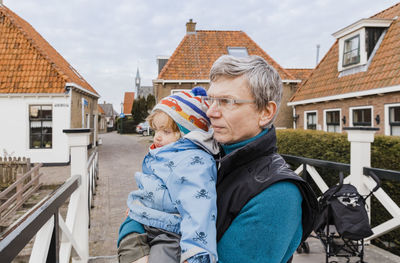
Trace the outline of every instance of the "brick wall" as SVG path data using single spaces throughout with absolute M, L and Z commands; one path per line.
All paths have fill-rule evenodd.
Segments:
M 350 108 L 352 107 L 373 106 L 372 115 L 372 126 L 379 128 L 378 134 L 385 134 L 385 118 L 388 118 L 385 115 L 384 106 L 385 104 L 400 103 L 400 92 L 393 93 L 389 93 L 381 95 L 368 96 L 357 98 L 338 100 L 327 102 L 296 106 L 296 113 L 299 117 L 296 123 L 297 128 L 304 129 L 304 112 L 317 110 L 317 127 L 323 131 L 324 125 L 324 119 L 323 115 L 325 109 L 341 109 L 340 123 L 342 127 L 349 127 L 350 117 Z M 375 119 L 378 114 L 380 117 L 380 122 L 378 125 Z M 342 120 L 343 116 L 346 116 L 346 122 L 344 125 Z
M 82 98 L 85 98 L 88 102 L 88 106 L 84 107 L 84 114 L 86 120 L 86 115 L 87 114 L 91 115 L 90 116 L 90 123 L 89 128 L 93 129 L 94 131 L 94 122 L 93 120 L 95 115 L 97 111 L 97 98 L 94 98 L 83 94 L 73 89 L 71 95 L 71 128 L 82 128 Z M 93 143 L 93 135 L 91 135 L 90 138 L 90 143 Z M 85 125 L 83 128 L 87 127 L 86 121 L 85 119 Z

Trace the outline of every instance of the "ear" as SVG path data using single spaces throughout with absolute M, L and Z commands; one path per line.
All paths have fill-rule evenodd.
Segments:
M 277 111 L 277 105 L 274 101 L 270 101 L 264 110 L 261 111 L 259 117 L 259 125 L 260 127 L 264 127 L 272 120 L 275 115 Z

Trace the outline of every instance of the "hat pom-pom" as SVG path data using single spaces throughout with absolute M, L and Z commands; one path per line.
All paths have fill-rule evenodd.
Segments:
M 194 96 L 207 96 L 207 91 L 201 86 L 197 86 L 195 87 L 191 90 Z

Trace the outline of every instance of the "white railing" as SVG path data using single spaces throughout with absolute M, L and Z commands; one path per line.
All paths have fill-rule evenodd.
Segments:
M 71 249 L 73 248 L 78 258 L 72 258 L 72 262 L 88 262 L 89 256 L 89 232 L 90 209 L 92 205 L 96 182 L 98 175 L 98 153 L 96 149 L 89 158 L 87 156 L 87 146 L 89 142 L 90 129 L 72 129 L 63 131 L 68 135 L 71 152 L 71 176 L 78 174 L 81 176 L 81 185 L 72 194 L 69 201 L 67 213 L 65 221 L 59 213 L 58 220 L 54 220 L 54 216 L 37 232 L 29 263 L 46 262 L 50 244 L 55 226 L 55 221 L 60 229 L 60 241 L 58 257 L 60 263 L 69 263 L 71 260 Z
M 90 157 L 87 163 L 88 177 L 88 187 L 89 185 L 88 192 L 89 197 L 88 195 L 89 217 L 89 221 L 90 219 L 90 208 L 93 208 L 93 199 L 95 194 L 96 196 L 96 188 L 98 176 L 98 168 L 99 170 L 98 161 L 98 153 L 97 148 L 95 148 Z
M 344 183 L 349 183 L 355 186 L 361 195 L 366 196 L 375 188 L 376 182 L 370 177 L 364 174 L 364 167 L 370 167 L 371 161 L 371 143 L 373 142 L 376 129 L 368 129 L 364 128 L 360 129 L 353 128 L 347 130 L 348 134 L 348 139 L 351 144 L 350 175 L 344 179 Z M 400 227 L 400 208 L 381 187 L 372 194 L 377 198 L 377 199 L 393 217 L 393 218 L 373 228 L 373 235 L 365 239 L 367 241 L 374 239 Z M 305 169 L 321 191 L 323 193 L 329 188 L 321 176 L 317 171 L 314 166 L 307 164 L 306 165 Z M 371 218 L 370 203 L 370 197 L 366 201 L 366 208 L 370 219 Z M 303 173 L 304 169 L 304 164 L 302 164 L 294 171 L 299 175 Z

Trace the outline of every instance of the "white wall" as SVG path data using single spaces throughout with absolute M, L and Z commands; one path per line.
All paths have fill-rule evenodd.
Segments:
M 42 162 L 43 163 L 65 163 L 69 162 L 69 151 L 67 141 L 67 137 L 62 130 L 70 127 L 70 97 L 67 95 L 58 94 L 54 96 L 36 96 L 38 97 L 28 96 L 22 97 L 12 96 L 8 97 L 4 95 L 0 96 L 0 155 L 3 155 L 3 149 L 17 157 L 26 157 L 31 158 L 32 163 Z M 52 123 L 53 127 L 53 144 L 51 149 L 30 149 L 29 144 L 29 105 L 52 105 L 53 117 Z

